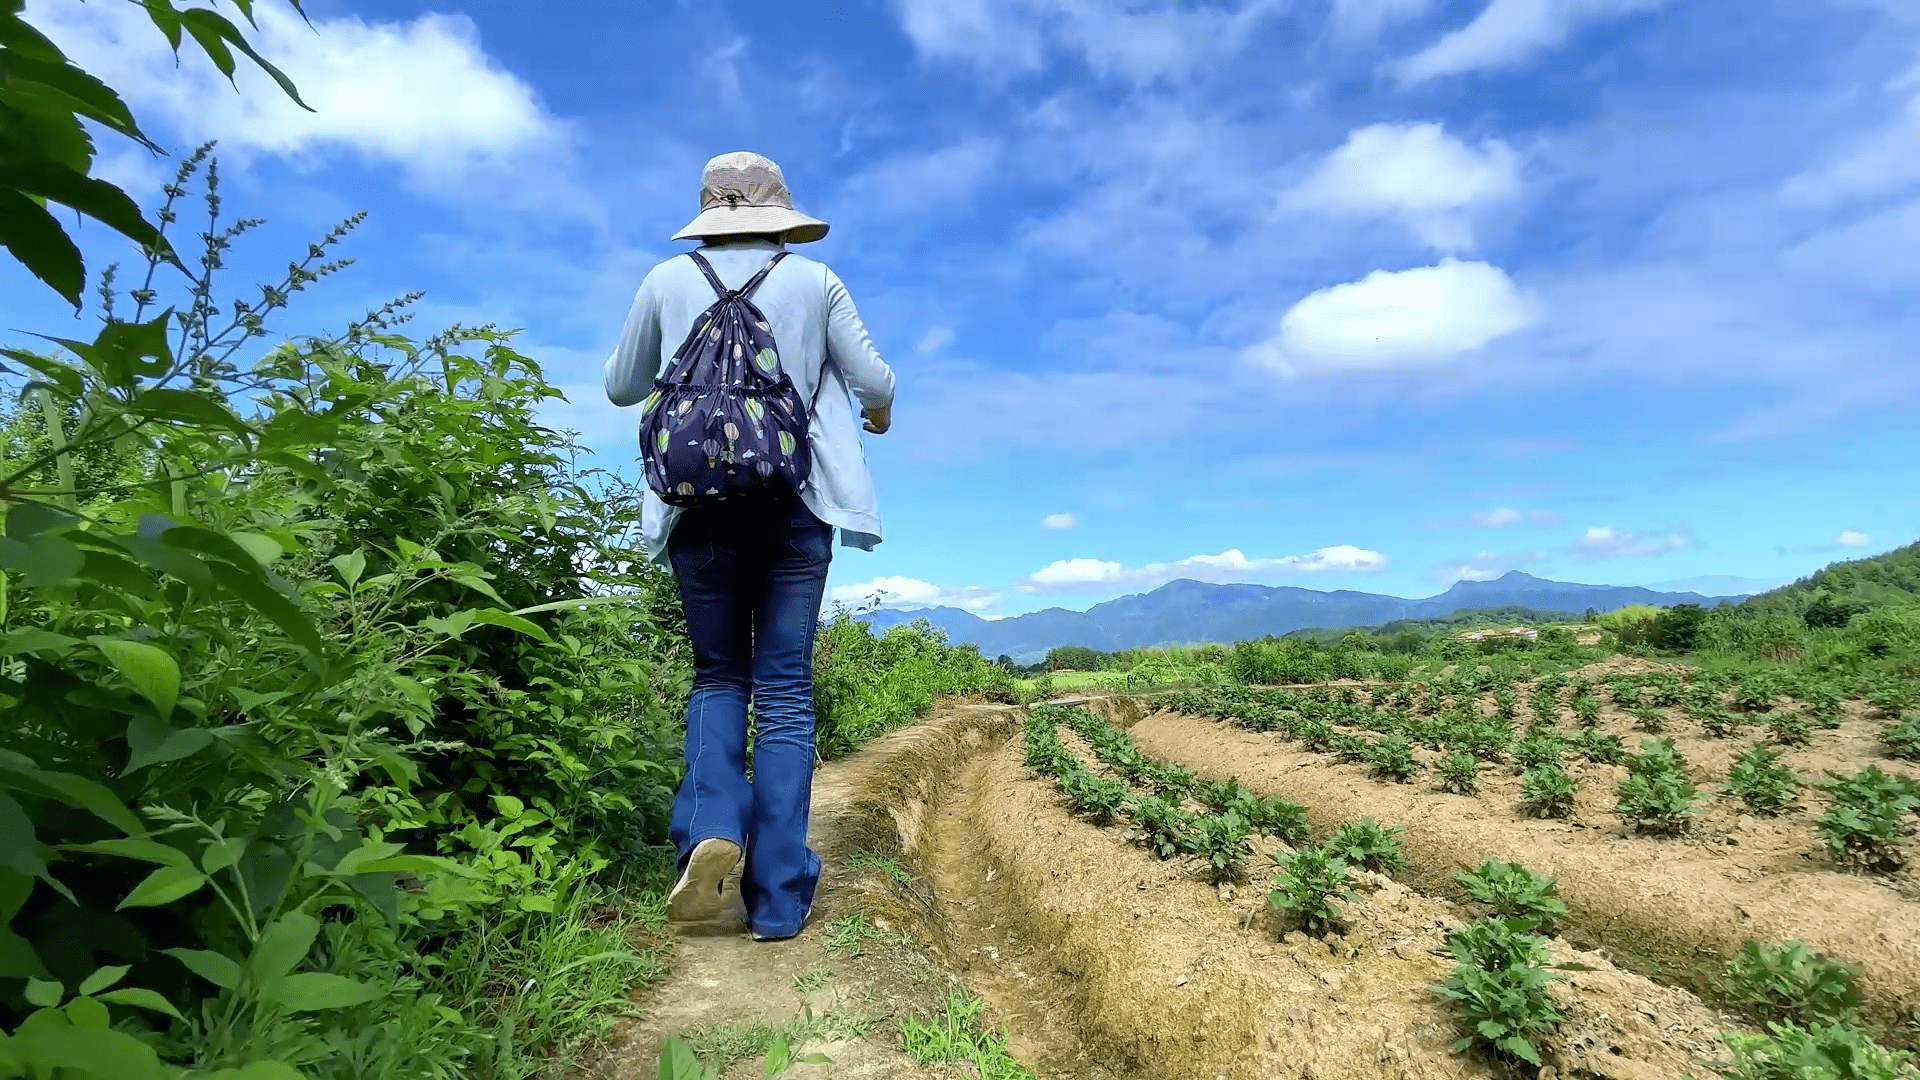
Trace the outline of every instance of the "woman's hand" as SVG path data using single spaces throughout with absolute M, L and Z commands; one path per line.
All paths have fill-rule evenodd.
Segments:
M 863 410 L 865 421 L 863 426 L 866 432 L 876 434 L 884 434 L 891 427 L 890 406 L 885 407 L 873 408 Z

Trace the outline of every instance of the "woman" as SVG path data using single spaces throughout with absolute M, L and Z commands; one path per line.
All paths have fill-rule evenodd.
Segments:
M 811 402 L 811 472 L 803 488 L 765 501 L 681 510 L 648 493 L 643 520 L 643 543 L 649 555 L 674 569 L 695 656 L 695 678 L 687 706 L 684 777 L 672 808 L 671 836 L 679 853 L 680 876 L 669 898 L 668 918 L 683 922 L 717 917 L 723 880 L 745 854 L 740 890 L 755 941 L 795 936 L 806 922 L 820 871 L 819 857 L 805 845 L 813 768 L 812 646 L 836 527 L 845 545 L 870 551 L 880 540 L 880 526 L 850 396 L 859 400 L 867 433 L 887 431 L 895 378 L 872 344 L 844 286 L 827 266 L 791 253 L 769 272 L 751 299 L 767 319 L 797 393 Z M 795 211 L 778 165 L 754 153 L 731 153 L 712 158 L 703 171 L 700 214 L 672 239 L 700 238 L 703 255 L 727 289 L 738 289 L 788 245 L 825 236 L 828 224 Z M 618 406 L 642 401 L 698 318 L 717 297 L 693 259 L 676 257 L 656 265 L 641 285 L 606 373 L 606 394 Z M 753 779 L 745 777 L 748 694 L 754 714 Z

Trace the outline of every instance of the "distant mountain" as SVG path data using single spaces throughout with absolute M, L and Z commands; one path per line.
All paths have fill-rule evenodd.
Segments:
M 1762 578 L 1727 575 L 1702 575 L 1658 582 L 1645 583 L 1644 587 L 1662 592 L 1695 592 L 1705 595 L 1722 596 L 1759 594 L 1788 583 L 1790 579 L 1778 577 Z
M 1347 590 L 1325 592 L 1299 588 L 1177 580 L 1147 593 L 1116 598 L 1080 612 L 1056 608 L 990 621 L 958 608 L 942 607 L 906 611 L 883 609 L 865 617 L 877 630 L 922 618 L 946 631 L 949 641 L 973 643 L 989 658 L 1006 653 L 1019 663 L 1032 663 L 1058 645 L 1080 645 L 1108 651 L 1131 647 L 1233 641 L 1280 634 L 1307 627 L 1329 628 L 1376 625 L 1399 619 L 1442 617 L 1464 609 L 1516 607 L 1561 611 L 1612 610 L 1633 604 L 1718 603 L 1743 599 L 1744 595 L 1706 596 L 1692 592 L 1666 592 L 1635 586 L 1594 585 L 1548 581 L 1515 570 L 1494 581 L 1461 581 L 1435 597 L 1411 599 Z

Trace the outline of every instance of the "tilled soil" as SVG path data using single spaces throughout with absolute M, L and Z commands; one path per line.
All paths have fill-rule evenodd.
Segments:
M 1799 809 L 1776 818 L 1754 817 L 1725 795 L 1709 798 L 1688 835 L 1671 838 L 1636 836 L 1614 815 L 1614 784 L 1625 768 L 1568 762 L 1580 788 L 1574 813 L 1567 821 L 1531 820 L 1517 813 L 1519 781 L 1511 768 L 1486 768 L 1480 793 L 1470 796 L 1436 792 L 1428 781 L 1398 784 L 1369 779 L 1363 766 L 1342 764 L 1274 734 L 1248 732 L 1225 723 L 1161 711 L 1130 725 L 1141 751 L 1186 765 L 1207 778 L 1235 777 L 1255 791 L 1302 803 L 1317 835 L 1365 815 L 1407 828 L 1402 838 L 1414 885 L 1439 896 L 1459 895 L 1452 875 L 1494 856 L 1557 876 L 1559 894 L 1571 908 L 1565 933 L 1579 945 L 1610 950 L 1623 964 L 1701 986 L 1743 942 L 1799 939 L 1815 949 L 1859 963 L 1871 1018 L 1897 1031 L 1920 1006 L 1920 905 L 1913 874 L 1869 875 L 1834 865 L 1813 832 L 1826 797 L 1804 789 Z M 1911 765 L 1888 760 L 1877 749 L 1878 723 L 1851 711 L 1837 730 L 1815 730 L 1810 747 L 1782 749 L 1782 760 L 1805 778 L 1876 763 L 1889 772 L 1920 775 Z M 1690 778 L 1706 792 L 1717 789 L 1739 749 L 1765 732 L 1750 729 L 1731 739 L 1710 739 L 1687 721 L 1676 718 L 1663 733 L 1687 759 Z M 1603 707 L 1601 728 L 1621 735 L 1631 749 L 1642 736 L 1617 706 Z M 1111 716 L 1123 725 L 1142 708 L 1130 702 Z
M 1130 1077 L 1316 1078 L 1467 1077 L 1498 1075 L 1502 1070 L 1479 1056 L 1450 1049 L 1460 1032 L 1447 1004 L 1429 989 L 1450 971 L 1444 932 L 1473 914 L 1380 875 L 1356 872 L 1361 896 L 1343 907 L 1339 932 L 1324 939 L 1307 935 L 1267 902 L 1259 868 L 1284 844 L 1261 838 L 1250 884 L 1214 886 L 1198 878 L 1193 860 L 1156 860 L 1115 827 L 1096 825 L 1069 814 L 1050 783 L 1022 767 L 1016 742 L 969 765 L 954 799 L 934 814 L 928 835 L 951 850 L 926 852 L 938 861 L 954 853 L 976 878 L 962 916 L 972 927 L 999 926 L 1007 943 L 974 968 L 999 968 L 998 1004 L 1009 1011 L 1040 1011 L 1036 1043 L 1059 1045 L 1046 1031 L 1069 1018 L 1083 1040 L 1080 1060 L 1059 1054 L 1042 1075 L 1095 1076 L 1093 1060 Z M 1697 1063 L 1724 1053 L 1715 1033 L 1733 1024 L 1685 991 L 1664 987 L 1556 939 L 1554 962 L 1573 966 L 1551 993 L 1569 1020 L 1544 1047 L 1549 1066 L 1560 1074 L 1641 1079 L 1711 1074 Z M 1026 1033 L 1025 1017 L 1017 1017 L 1012 1030 Z

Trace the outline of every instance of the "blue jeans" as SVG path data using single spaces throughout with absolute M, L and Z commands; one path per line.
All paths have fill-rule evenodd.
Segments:
M 689 509 L 676 524 L 667 544 L 695 656 L 695 675 L 687 706 L 684 776 L 674 802 L 669 830 L 683 867 L 697 842 L 717 836 L 740 844 L 746 852 L 740 887 L 752 932 L 780 938 L 798 932 L 817 885 L 821 860 L 806 844 L 814 760 L 813 641 L 831 555 L 832 530 L 792 495 L 774 502 Z M 751 691 L 755 730 L 752 783 L 746 777 L 747 704 Z

